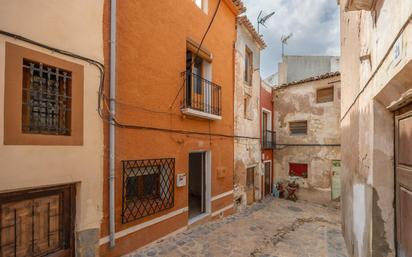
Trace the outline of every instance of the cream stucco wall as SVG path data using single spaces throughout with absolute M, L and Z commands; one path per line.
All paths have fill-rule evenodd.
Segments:
M 344 236 L 350 254 L 357 257 L 364 256 L 395 256 L 394 213 L 393 203 L 394 199 L 394 127 L 393 112 L 388 109 L 392 102 L 397 101 L 403 94 L 412 89 L 412 79 L 410 75 L 412 71 L 412 24 L 406 24 L 412 13 L 412 2 L 407 0 L 384 0 L 376 1 L 376 7 L 371 11 L 361 11 L 345 12 L 346 0 L 341 0 L 340 4 L 341 8 L 341 53 L 342 99 L 341 120 L 342 140 L 342 217 Z M 397 56 L 395 49 L 400 50 Z
M 300 178 L 297 180 L 301 187 L 298 193 L 298 198 L 324 203 L 331 200 L 331 179 L 332 161 L 341 159 L 340 152 L 340 124 L 339 120 L 340 112 L 340 76 L 335 76 L 330 78 L 310 82 L 287 86 L 282 86 L 274 89 L 274 120 L 277 142 L 277 150 L 274 155 L 274 169 L 276 172 L 276 180 L 289 179 L 289 163 L 304 163 L 308 164 L 308 179 Z M 334 102 L 316 103 L 316 90 L 322 88 L 328 87 L 334 85 Z M 308 130 L 306 135 L 290 135 L 289 122 L 307 120 L 307 126 Z M 314 144 L 321 146 L 307 146 Z
M 256 138 L 260 138 L 260 104 L 259 100 L 260 92 L 260 74 L 259 70 L 260 64 L 260 48 L 247 29 L 242 24 L 238 24 L 237 31 L 237 35 L 235 59 L 235 96 L 234 103 L 235 107 L 234 112 L 234 129 L 236 135 L 246 136 Z M 235 139 L 235 166 L 234 183 L 235 199 L 242 196 L 244 206 L 246 202 L 245 199 L 246 168 L 251 167 L 255 167 L 255 199 L 260 199 L 260 178 L 262 174 L 261 167 L 261 148 L 259 139 Z M 252 51 L 253 55 L 253 70 L 252 85 L 247 85 L 244 81 L 245 59 L 245 51 L 246 47 Z M 247 94 L 250 98 L 249 116 L 245 118 L 244 111 L 244 98 Z
M 12 38 L 0 35 L 0 171 L 0 193 L 5 191 L 68 183 L 77 183 L 76 220 L 76 232 L 92 228 L 99 228 L 102 216 L 103 150 L 103 123 L 97 112 L 97 95 L 100 78 L 100 73 L 95 67 L 85 62 L 58 54 L 52 52 Z M 4 145 L 4 102 L 5 42 L 9 42 L 62 59 L 82 65 L 84 69 L 84 125 L 83 134 L 84 140 L 82 146 L 72 146 Z M 103 63 L 103 31 L 102 27 L 103 1 L 91 1 L 75 0 L 69 1 L 47 0 L 0 0 L 0 30 L 20 35 L 50 46 L 72 52 L 98 61 Z

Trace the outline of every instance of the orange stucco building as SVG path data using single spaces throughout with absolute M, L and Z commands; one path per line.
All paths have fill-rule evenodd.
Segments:
M 234 44 L 236 40 L 236 16 L 245 10 L 241 1 L 223 0 L 219 4 L 218 0 L 166 0 L 162 1 L 117 1 L 116 111 L 115 178 L 115 247 L 109 247 L 109 192 L 108 179 L 104 179 L 103 218 L 101 227 L 100 256 L 119 256 L 169 234 L 184 229 L 189 225 L 224 216 L 233 212 L 233 182 L 234 144 L 233 140 L 234 94 Z M 105 1 L 104 17 L 105 67 L 109 66 L 109 51 L 110 1 Z M 218 5 L 215 19 L 200 48 L 200 43 Z M 106 150 L 104 178 L 109 178 L 108 155 Z M 107 150 L 108 139 L 105 132 Z

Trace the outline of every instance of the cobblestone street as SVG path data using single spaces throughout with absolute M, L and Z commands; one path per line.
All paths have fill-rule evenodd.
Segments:
M 304 202 L 294 202 L 270 198 L 260 203 L 257 203 L 241 212 L 223 219 L 194 227 L 186 231 L 152 244 L 128 255 L 128 257 L 158 256 L 177 257 L 186 257 L 204 256 L 217 257 L 221 256 L 280 257 L 343 257 L 347 256 L 345 247 L 340 228 L 340 211 L 335 209 Z

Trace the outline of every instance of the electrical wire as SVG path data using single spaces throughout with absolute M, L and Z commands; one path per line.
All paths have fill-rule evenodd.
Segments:
M 199 53 L 202 45 L 212 25 L 214 21 L 220 6 L 221 2 L 221 0 L 219 0 L 216 7 L 212 17 L 206 30 L 201 40 L 196 52 L 195 56 L 198 56 Z M 185 84 L 184 82 L 183 84 L 179 89 L 171 105 L 170 104 L 170 108 L 173 107 L 174 104 L 177 99 Z M 193 57 L 192 60 L 191 64 L 193 65 L 194 59 Z
M 101 106 L 101 104 L 103 100 L 103 94 L 104 80 L 105 74 L 104 65 L 98 61 L 94 60 L 93 59 L 76 54 L 69 51 L 64 50 L 53 47 L 47 45 L 33 40 L 23 36 L 12 33 L 6 31 L 0 30 L 0 34 L 9 37 L 16 39 L 14 40 L 19 40 L 51 51 L 57 53 L 87 62 L 92 65 L 93 65 L 98 68 L 100 75 L 100 79 L 98 93 L 98 112 L 100 117 L 104 119 L 103 114 Z
M 158 131 L 174 133 L 186 135 L 209 136 L 209 141 L 212 136 L 217 137 L 240 139 L 245 139 L 260 140 L 260 137 L 254 137 L 234 135 L 215 133 L 210 133 L 210 125 L 209 128 L 209 132 L 201 132 L 184 130 L 174 129 L 169 129 L 145 126 L 129 124 L 125 124 L 118 121 L 114 116 L 111 121 L 103 112 L 103 105 L 107 109 L 110 114 L 110 109 L 106 101 L 111 99 L 104 94 L 104 90 L 105 66 L 100 62 L 87 57 L 64 50 L 53 47 L 30 39 L 23 36 L 1 30 L 0 29 L 0 34 L 6 36 L 46 49 L 51 51 L 57 53 L 77 59 L 82 60 L 98 68 L 100 75 L 100 79 L 98 93 L 98 113 L 101 118 L 108 123 L 112 123 L 118 127 L 125 128 L 129 128 L 137 129 Z M 201 47 L 212 25 L 215 18 L 221 2 L 221 0 L 219 0 L 217 6 L 210 22 L 207 28 L 197 49 L 196 55 L 198 55 Z M 158 113 L 165 113 L 167 112 L 158 111 Z

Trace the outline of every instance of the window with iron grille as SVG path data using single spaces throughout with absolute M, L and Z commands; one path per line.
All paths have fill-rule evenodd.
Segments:
M 22 106 L 22 129 L 23 133 L 38 134 L 61 135 L 70 135 L 71 109 L 71 72 L 57 67 L 50 66 L 37 62 L 23 59 L 23 83 Z
M 294 122 L 289 122 L 290 133 L 293 135 L 297 135 L 301 134 L 303 135 L 307 134 L 307 121 L 296 121 Z
M 316 98 L 317 102 L 318 103 L 333 102 L 334 98 L 334 86 L 326 88 L 318 89 L 317 90 L 316 94 L 317 100 Z
M 122 216 L 122 222 L 125 223 L 133 221 L 159 212 L 174 207 L 174 188 L 175 158 L 166 158 L 164 159 L 130 160 L 122 161 L 123 165 L 123 193 Z

